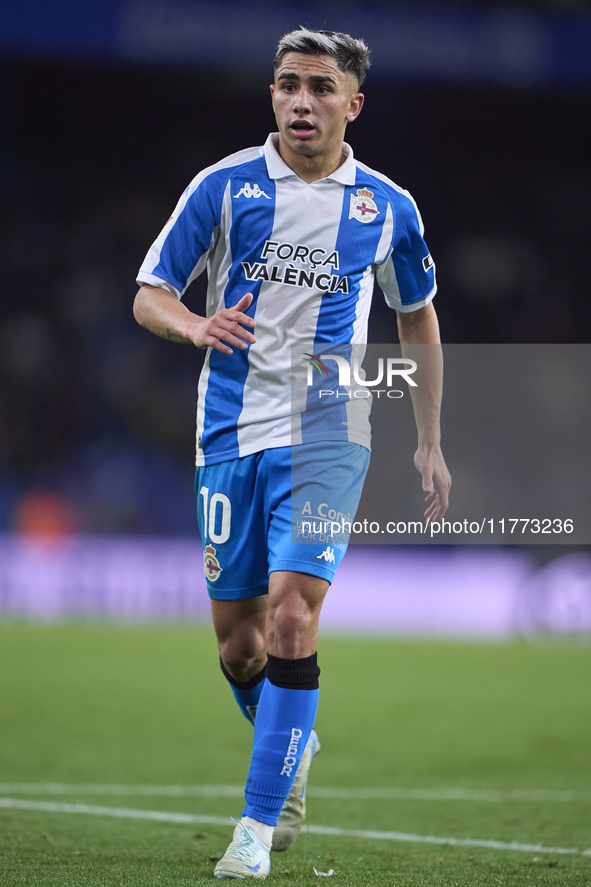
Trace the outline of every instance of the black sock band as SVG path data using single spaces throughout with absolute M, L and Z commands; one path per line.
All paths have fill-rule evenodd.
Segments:
M 317 652 L 310 656 L 298 659 L 285 659 L 268 654 L 267 670 L 266 674 L 269 681 L 276 686 L 288 689 L 294 689 L 315 690 L 319 688 L 318 678 L 320 674 L 320 669 L 317 664 Z
M 220 664 L 222 672 L 230 684 L 238 689 L 247 690 L 251 689 L 258 685 L 266 676 L 267 665 L 266 664 L 260 672 L 246 682 L 239 682 L 228 672 L 220 655 Z

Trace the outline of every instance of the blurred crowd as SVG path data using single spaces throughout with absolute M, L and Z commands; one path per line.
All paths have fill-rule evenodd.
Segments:
M 0 68 L 0 162 L 5 174 L 0 182 L 1 218 L 2 319 L 0 345 L 0 531 L 14 527 L 33 496 L 51 494 L 79 532 L 188 535 L 196 532 L 192 487 L 196 390 L 203 353 L 162 341 L 139 328 L 131 315 L 137 269 L 186 185 L 201 168 L 240 148 L 262 143 L 274 125 L 265 81 L 246 76 L 240 80 L 177 70 L 4 62 Z M 586 260 L 590 231 L 591 181 L 588 158 L 589 96 L 375 83 L 368 78 L 365 110 L 347 136 L 357 156 L 413 192 L 424 218 L 426 238 L 437 265 L 440 293 L 436 301 L 444 342 L 587 342 L 591 326 Z M 395 320 L 377 292 L 370 328 L 370 342 L 396 341 Z M 202 311 L 205 283 L 203 277 L 187 292 L 186 304 Z

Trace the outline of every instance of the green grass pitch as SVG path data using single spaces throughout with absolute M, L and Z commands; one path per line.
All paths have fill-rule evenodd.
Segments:
M 290 852 L 273 855 L 269 883 L 291 885 L 483 885 L 511 887 L 591 885 L 591 832 L 591 647 L 576 643 L 484 644 L 328 636 L 320 638 L 321 700 L 317 726 L 323 748 L 312 769 L 308 802 L 308 824 L 346 829 L 555 847 L 557 852 L 387 840 L 342 834 L 326 835 L 304 831 Z M 3 623 L 0 632 L 0 884 L 57 887 L 156 885 L 163 887 L 213 883 L 214 860 L 224 852 L 231 833 L 230 816 L 239 816 L 242 801 L 230 787 L 242 785 L 248 765 L 252 730 L 240 714 L 220 672 L 212 630 L 202 627 L 116 627 L 108 625 L 33 625 Z M 228 818 L 228 825 L 150 820 L 64 812 L 64 804 Z M 56 804 L 53 811 L 2 806 L 2 799 Z M 349 798 L 322 797 L 321 789 L 350 789 Z M 178 793 L 159 794 L 139 786 L 180 786 Z M 186 786 L 227 786 L 202 793 L 187 794 Z M 453 789 L 470 789 L 473 793 L 453 798 Z M 63 784 L 60 793 L 48 793 L 49 784 Z M 313 873 L 335 870 L 331 880 Z

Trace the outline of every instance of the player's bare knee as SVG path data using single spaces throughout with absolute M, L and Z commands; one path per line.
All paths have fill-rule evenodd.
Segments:
M 267 635 L 269 643 L 269 650 L 288 658 L 297 658 L 304 655 L 309 655 L 308 650 L 310 646 L 314 647 L 317 634 L 317 613 L 308 606 L 307 602 L 300 598 L 278 601 L 274 606 L 269 608 L 267 627 Z
M 266 647 L 263 638 L 239 638 L 231 637 L 218 642 L 220 655 L 225 667 L 235 680 L 243 682 L 248 680 L 261 671 L 266 661 Z

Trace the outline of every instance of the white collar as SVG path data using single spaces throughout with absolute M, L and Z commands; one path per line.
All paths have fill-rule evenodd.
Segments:
M 276 146 L 279 139 L 279 133 L 271 133 L 265 143 L 263 150 L 267 166 L 268 174 L 271 179 L 279 179 L 297 175 L 285 162 L 280 155 Z M 324 178 L 346 185 L 355 185 L 356 173 L 353 150 L 347 143 L 343 143 L 343 152 L 346 156 L 346 160 L 332 173 Z

